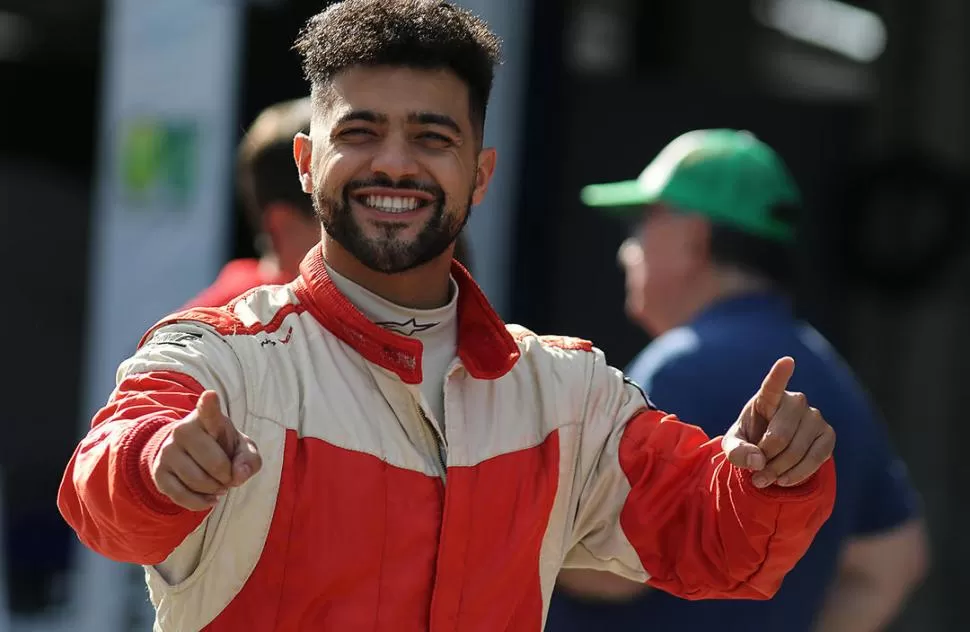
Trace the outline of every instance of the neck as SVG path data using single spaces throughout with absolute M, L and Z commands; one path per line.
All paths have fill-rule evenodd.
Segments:
M 771 290 L 773 286 L 769 281 L 737 269 L 724 267 L 726 268 L 716 268 L 711 271 L 706 282 L 699 284 L 699 291 L 694 297 L 689 306 L 688 321 L 693 319 L 710 306 L 718 302 L 740 296 L 760 292 L 766 292 Z
M 734 268 L 724 268 L 714 272 L 714 291 L 713 300 L 723 300 L 743 295 L 770 291 L 775 288 L 772 283 L 765 279 Z
M 685 284 L 695 290 L 689 296 L 685 296 L 677 311 L 668 313 L 668 323 L 648 323 L 647 330 L 654 335 L 659 335 L 669 330 L 689 323 L 714 304 L 735 297 L 753 293 L 770 291 L 773 287 L 770 282 L 742 271 L 731 268 L 716 268 L 707 272 L 701 281 Z
M 388 301 L 402 307 L 418 309 L 433 309 L 447 305 L 449 297 L 449 284 L 453 245 L 436 258 L 420 266 L 400 273 L 388 274 L 373 270 L 364 265 L 331 237 L 325 234 L 322 242 L 324 259 L 334 271 Z

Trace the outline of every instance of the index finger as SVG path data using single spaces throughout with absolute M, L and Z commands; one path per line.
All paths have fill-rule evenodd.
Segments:
M 786 356 L 776 361 L 765 378 L 755 398 L 754 405 L 756 412 L 766 419 L 772 419 L 779 407 L 795 368 L 795 363 L 793 358 Z
M 196 404 L 196 409 L 198 418 L 204 429 L 214 438 L 218 438 L 218 433 L 223 415 L 221 408 L 218 394 L 214 391 L 210 390 L 205 390 L 200 396 Z

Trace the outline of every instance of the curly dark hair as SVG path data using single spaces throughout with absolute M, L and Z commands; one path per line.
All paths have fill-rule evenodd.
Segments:
M 302 55 L 304 75 L 315 91 L 324 89 L 337 74 L 353 66 L 401 66 L 422 69 L 449 69 L 468 85 L 469 91 L 470 117 L 478 132 L 482 133 L 496 65 L 501 61 L 501 42 L 483 20 L 466 10 L 441 0 L 344 0 L 330 6 L 310 19 L 295 43 L 295 49 Z

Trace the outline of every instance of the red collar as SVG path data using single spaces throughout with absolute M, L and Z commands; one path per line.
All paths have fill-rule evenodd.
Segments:
M 415 339 L 388 331 L 369 320 L 336 288 L 327 272 L 322 253 L 322 246 L 317 246 L 309 252 L 300 267 L 301 274 L 294 283 L 297 296 L 319 323 L 369 361 L 395 373 L 407 384 L 419 384 L 423 380 L 421 361 L 423 344 Z M 458 355 L 466 369 L 476 379 L 496 379 L 509 372 L 521 354 L 517 344 L 468 272 L 457 262 L 452 263 L 452 274 L 459 288 L 458 311 Z

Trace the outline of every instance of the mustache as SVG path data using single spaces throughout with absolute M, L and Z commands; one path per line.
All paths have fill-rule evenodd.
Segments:
M 372 178 L 353 180 L 348 183 L 344 189 L 346 199 L 360 189 L 377 187 L 381 188 L 419 191 L 430 194 L 438 200 L 444 199 L 445 195 L 443 189 L 436 184 L 420 182 L 414 179 L 406 178 L 395 181 L 386 176 L 376 176 Z

